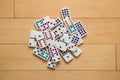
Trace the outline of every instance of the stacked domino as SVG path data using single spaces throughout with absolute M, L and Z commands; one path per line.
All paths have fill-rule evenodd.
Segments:
M 66 62 L 70 62 L 73 58 L 72 54 L 73 55 L 76 57 L 77 57 L 81 54 L 81 50 L 77 46 L 82 44 L 83 42 L 82 38 L 87 35 L 87 33 L 85 29 L 81 24 L 80 21 L 73 22 L 71 18 L 70 13 L 68 8 L 62 8 L 61 11 L 61 13 L 63 21 L 59 18 L 55 19 L 52 19 L 48 16 L 42 18 L 38 20 L 34 23 L 37 30 L 31 30 L 30 35 L 30 37 L 28 45 L 29 47 L 33 47 L 35 48 L 33 52 L 33 54 L 46 61 L 48 61 L 47 66 L 48 67 L 54 69 L 56 68 L 56 65 L 59 61 L 60 63 L 61 57 L 62 57 Z M 60 54 L 61 56 L 60 58 Z

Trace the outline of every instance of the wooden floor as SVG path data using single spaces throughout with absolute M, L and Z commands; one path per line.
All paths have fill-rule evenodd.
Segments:
M 0 0 L 0 80 L 120 80 L 120 0 L 69 0 L 71 1 L 65 0 Z M 38 19 L 47 15 L 52 17 L 51 18 L 61 17 L 60 16 L 60 12 L 59 12 L 62 7 L 66 7 L 66 6 L 70 8 L 71 14 L 72 17 L 74 21 L 80 20 L 81 21 L 88 32 L 88 36 L 87 36 L 82 40 L 84 40 L 84 44 L 79 48 L 81 48 L 83 53 L 82 54 L 79 58 L 74 58 L 74 59 L 71 63 L 67 64 L 62 60 L 61 62 L 54 71 L 47 68 L 46 66 L 46 62 L 38 58 L 32 54 L 33 49 L 28 47 L 27 45 L 29 37 L 30 30 L 35 29 L 33 25 L 34 21 Z

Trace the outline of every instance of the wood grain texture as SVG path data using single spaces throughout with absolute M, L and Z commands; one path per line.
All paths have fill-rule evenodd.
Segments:
M 120 35 L 119 37 L 120 33 L 120 19 L 74 19 L 74 21 L 80 20 L 81 21 L 88 32 L 88 33 L 87 37 L 83 38 L 85 44 L 86 43 L 120 43 Z M 0 34 L 1 40 L 0 38 L 0 43 L 27 43 L 29 39 L 29 35 L 31 30 L 34 29 L 35 29 L 34 26 L 34 21 L 37 19 L 0 19 Z
M 116 44 L 116 54 L 117 58 L 116 56 L 117 60 L 117 70 L 120 70 L 120 44 Z
M 0 18 L 13 18 L 14 14 L 13 15 L 14 11 L 13 13 L 14 10 L 14 6 L 13 8 L 14 5 L 13 0 L 0 0 Z
M 80 17 L 78 18 L 109 18 L 116 17 L 114 18 L 120 17 L 120 10 L 119 12 L 120 8 L 120 4 L 119 6 L 120 1 L 118 0 L 90 0 L 92 1 L 84 0 L 69 0 L 71 1 L 63 0 L 16 0 L 15 3 L 16 4 L 15 9 L 15 17 L 20 18 L 27 18 L 25 17 L 29 18 L 42 17 L 48 15 L 52 17 L 58 17 L 60 14 L 60 10 L 62 7 L 66 7 L 66 6 L 70 8 L 71 14 L 72 17 L 76 18 Z
M 90 0 L 92 1 L 84 0 L 69 0 L 71 1 L 63 0 L 0 0 L 0 80 L 56 80 L 60 79 L 61 80 L 120 80 L 120 0 Z M 61 17 L 60 13 L 60 9 L 64 7 L 69 7 L 70 9 L 70 13 L 74 22 L 78 20 L 80 20 L 86 29 L 88 33 L 88 35 L 87 36 L 83 38 L 84 44 L 78 47 L 82 50 L 82 54 L 77 58 L 73 57 L 75 58 L 71 62 L 67 64 L 62 58 L 61 61 L 57 66 L 56 70 L 52 70 L 47 68 L 47 62 L 39 58 L 32 54 L 34 48 L 29 48 L 27 44 L 29 39 L 30 30 L 35 29 L 34 26 L 34 21 L 38 18 L 44 17 L 45 16 L 49 16 L 52 18 Z
M 61 61 L 57 66 L 56 70 L 115 70 L 115 45 L 113 44 L 85 44 L 79 47 L 83 50 L 83 52 L 81 56 L 78 58 L 74 58 L 73 61 L 68 64 L 63 61 L 63 59 L 61 59 Z M 27 44 L 1 44 L 0 47 L 0 70 L 50 70 L 48 69 L 47 68 L 47 62 L 44 61 L 39 58 L 38 58 L 32 54 L 33 50 L 32 48 L 27 47 Z
M 57 79 L 62 80 L 120 80 L 120 71 L 0 71 L 0 80 L 59 80 Z

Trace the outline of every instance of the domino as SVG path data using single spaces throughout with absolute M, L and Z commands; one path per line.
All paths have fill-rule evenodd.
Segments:
M 56 28 L 56 23 L 54 19 L 50 19 L 50 21 L 48 23 L 50 30 L 54 30 L 52 29 Z
M 59 50 L 64 51 L 68 50 L 67 49 L 67 43 L 62 42 L 59 40 L 57 41 L 56 42 L 56 46 Z
M 53 38 L 52 37 L 52 35 L 51 30 L 47 30 L 43 32 L 43 33 L 45 37 L 45 39 Z
M 30 34 L 30 38 L 36 38 L 36 35 L 38 32 L 39 31 L 31 30 Z
M 73 24 L 73 22 L 71 18 L 69 17 L 64 17 L 66 18 L 62 20 L 65 22 L 66 26 L 69 26 Z
M 33 54 L 37 55 L 38 54 L 40 53 L 40 49 L 39 46 L 36 46 L 33 52 Z
M 74 34 L 71 38 L 71 43 L 74 43 L 75 45 L 79 45 L 83 43 L 83 39 L 82 41 L 81 37 L 79 37 L 79 36 L 75 34 L 75 36 Z
M 73 52 L 76 50 L 77 47 L 78 46 L 72 43 L 70 43 L 67 45 L 67 49 Z
M 28 46 L 31 47 L 36 47 L 37 43 L 35 39 L 29 39 L 29 41 Z
M 56 67 L 56 63 L 53 62 L 51 57 L 48 61 L 47 66 L 48 68 L 55 69 Z
M 59 27 L 56 27 L 53 31 L 54 34 L 56 39 L 63 35 L 64 33 L 63 28 Z
M 73 36 L 71 42 L 77 45 L 77 43 L 78 43 L 80 38 L 76 36 Z
M 42 39 L 44 39 L 44 34 L 40 31 L 41 32 L 36 32 L 38 33 L 34 36 L 36 36 L 36 40 L 38 41 Z
M 65 19 L 65 17 L 70 17 L 70 13 L 68 8 L 66 7 L 67 8 L 62 8 L 61 11 L 62 18 Z
M 61 9 L 61 13 L 64 23 L 65 21 L 66 26 L 69 26 L 73 24 L 73 22 L 71 18 L 69 9 L 67 8 L 63 8 Z
M 54 54 L 50 55 L 52 56 L 52 59 L 54 63 L 60 62 L 61 59 L 59 53 Z
M 79 37 L 79 41 L 78 41 L 77 45 L 79 45 L 83 43 L 83 41 L 81 37 Z
M 49 29 L 50 29 L 48 23 L 50 22 L 46 22 L 46 23 L 41 24 L 40 30 L 43 32 Z
M 50 47 L 56 45 L 56 41 L 50 38 L 46 40 L 46 43 L 48 47 Z
M 80 36 L 83 37 L 87 35 L 87 33 L 84 27 L 81 25 L 80 21 L 78 21 L 74 24 Z
M 67 27 L 66 27 L 63 25 L 61 25 L 61 30 L 64 34 L 68 34 L 68 32 Z
M 77 33 L 77 30 L 74 25 L 70 25 L 69 27 L 68 25 L 68 30 L 70 34 L 74 34 Z
M 57 27 L 63 25 L 63 23 L 61 19 L 59 18 L 58 17 L 55 21 L 55 23 Z
M 45 40 L 43 39 L 44 40 L 40 40 L 39 39 L 38 44 L 40 48 L 45 48 L 47 45 Z
M 52 61 L 55 63 L 60 62 L 61 58 L 60 60 L 60 55 L 59 54 L 56 46 L 51 46 L 49 49 L 50 55 L 51 53 Z
M 51 55 L 54 54 L 58 53 L 57 47 L 54 45 L 49 47 L 49 51 Z
M 51 32 L 52 37 L 51 40 L 52 38 L 55 42 L 56 39 L 56 36 L 52 30 Z
M 44 60 L 48 60 L 50 55 L 47 51 L 40 49 L 37 45 L 33 52 L 33 54 Z
M 41 25 L 44 23 L 48 22 L 50 19 L 50 17 L 49 16 L 45 16 L 47 17 L 43 17 L 42 19 L 37 20 L 34 22 L 36 29 L 40 29 Z
M 66 49 L 66 51 L 61 51 L 60 49 L 60 53 L 63 58 L 66 62 L 70 62 L 73 58 L 73 57 L 70 53 L 70 51 L 69 53 Z
M 82 52 L 81 49 L 77 47 L 75 51 L 73 53 L 74 56 L 78 57 L 81 53 Z
M 54 34 L 59 36 L 60 38 L 63 34 L 67 34 L 68 32 L 67 27 L 66 29 L 65 25 L 61 25 L 57 27 L 56 27 L 53 31 Z
M 69 43 L 71 42 L 71 36 L 68 34 L 64 34 L 60 39 L 62 42 Z

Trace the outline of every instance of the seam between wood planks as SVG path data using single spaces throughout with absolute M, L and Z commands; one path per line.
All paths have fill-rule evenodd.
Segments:
M 83 45 L 86 44 L 84 45 L 93 44 L 110 44 L 115 45 L 115 43 L 85 43 L 81 44 Z M 27 43 L 0 43 L 1 44 L 29 44 Z M 119 44 L 120 44 L 120 43 L 116 43 Z
M 13 12 L 13 17 L 0 17 L 0 19 L 39 19 L 43 17 L 15 17 L 15 7 L 14 10 L 13 10 L 14 12 Z M 98 18 L 95 18 L 95 17 L 72 17 L 72 19 L 120 19 L 120 17 L 98 17 Z M 51 18 L 56 18 L 56 17 L 51 17 Z M 15 5 L 14 5 L 15 6 Z M 43 16 L 44 17 L 44 16 Z M 59 16 L 58 16 L 59 17 Z M 61 17 L 60 18 L 61 18 Z
M 15 19 L 15 0 L 13 0 L 13 19 Z
M 55 70 L 50 69 L 46 70 L 44 69 L 32 70 L 9 70 L 5 69 L 7 70 L 0 70 L 1 71 L 115 71 L 117 70 L 86 70 L 88 69 L 84 70 L 75 69 L 71 69 L 67 70 L 69 69 L 65 70 L 64 69 L 62 70 L 63 69 Z M 118 73 L 120 70 L 117 71 Z
M 116 72 L 117 70 L 117 44 L 115 44 L 115 62 L 116 66 L 115 64 L 116 68 Z

